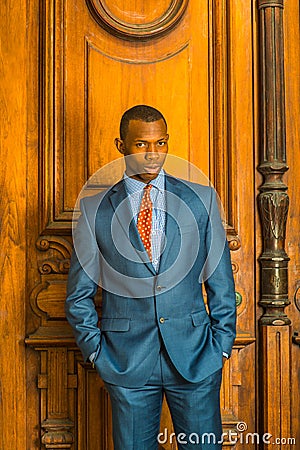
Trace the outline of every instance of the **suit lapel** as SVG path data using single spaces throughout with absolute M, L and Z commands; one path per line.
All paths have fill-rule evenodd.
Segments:
M 132 245 L 135 251 L 151 273 L 155 275 L 156 271 L 150 261 L 141 239 L 134 221 L 131 207 L 129 198 L 126 191 L 125 184 L 123 180 L 122 180 L 112 188 L 111 193 L 109 199 L 117 219 L 125 234 L 128 239 L 128 245 Z

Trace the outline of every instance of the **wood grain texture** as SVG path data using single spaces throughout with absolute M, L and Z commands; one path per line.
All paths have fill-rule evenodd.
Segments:
M 26 43 L 26 3 L 19 1 L 9 1 L 1 4 L 0 53 L 1 86 L 0 91 L 1 124 L 0 215 L 1 232 L 0 237 L 0 271 L 1 275 L 0 294 L 0 449 L 10 450 L 26 448 L 26 391 L 25 368 L 25 348 L 24 344 L 25 330 L 25 272 L 26 268 L 25 249 L 26 201 L 26 59 L 25 55 Z

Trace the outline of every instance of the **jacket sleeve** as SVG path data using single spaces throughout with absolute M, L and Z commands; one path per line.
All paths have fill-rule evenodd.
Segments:
M 214 335 L 221 347 L 222 351 L 230 355 L 236 334 L 236 311 L 235 290 L 229 249 L 224 229 L 222 223 L 216 198 L 216 193 L 212 188 L 211 201 L 209 211 L 209 221 L 206 236 L 207 260 L 205 267 L 205 285 L 207 296 L 207 300 L 212 327 Z
M 86 362 L 92 353 L 99 351 L 101 333 L 98 327 L 98 315 L 95 308 L 94 301 L 94 297 L 97 292 L 100 268 L 99 259 L 99 251 L 95 236 L 94 230 L 91 226 L 87 215 L 85 201 L 81 200 L 81 216 L 79 220 L 73 237 L 74 245 L 74 249 L 72 254 L 67 286 L 67 296 L 65 304 L 66 317 L 73 329 L 77 344 L 81 351 Z

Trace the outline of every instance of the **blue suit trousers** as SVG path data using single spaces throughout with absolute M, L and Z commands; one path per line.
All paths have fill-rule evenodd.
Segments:
M 138 388 L 128 388 L 105 383 L 106 388 L 109 393 L 112 407 L 113 431 L 114 446 L 115 450 L 156 450 L 160 448 L 160 444 L 173 443 L 177 441 L 178 449 L 182 450 L 199 449 L 205 450 L 222 448 L 221 440 L 222 430 L 220 410 L 220 389 L 222 374 L 222 368 L 198 383 L 191 383 L 185 380 L 177 371 L 162 346 L 155 368 L 146 385 Z M 174 430 L 160 429 L 160 420 L 162 404 L 164 395 L 171 413 Z

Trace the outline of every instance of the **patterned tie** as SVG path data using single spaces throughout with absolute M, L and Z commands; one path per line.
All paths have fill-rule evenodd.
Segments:
M 152 187 L 151 183 L 145 186 L 138 217 L 137 224 L 138 231 L 145 248 L 149 256 L 150 261 L 152 260 L 151 247 L 151 241 L 152 219 L 152 209 L 153 205 L 150 196 L 150 192 Z

